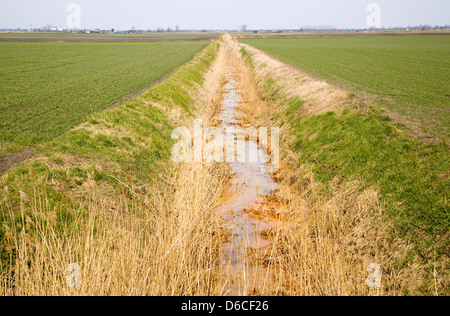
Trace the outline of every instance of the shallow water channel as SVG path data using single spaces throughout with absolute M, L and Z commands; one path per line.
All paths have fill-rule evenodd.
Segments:
M 252 260 L 251 255 L 259 252 L 263 253 L 271 250 L 272 243 L 260 234 L 276 227 L 278 223 L 272 219 L 264 216 L 268 197 L 272 195 L 278 188 L 278 184 L 272 179 L 270 157 L 260 146 L 258 141 L 245 137 L 245 147 L 247 152 L 245 161 L 251 161 L 248 154 L 252 151 L 257 153 L 257 162 L 237 162 L 242 160 L 241 158 L 229 163 L 233 174 L 232 187 L 221 210 L 222 215 L 231 234 L 228 243 L 224 245 L 223 250 L 224 271 L 229 281 L 225 289 L 226 295 L 241 295 L 264 294 L 273 281 L 271 273 L 263 266 L 258 264 L 256 260 Z M 224 98 L 220 117 L 222 129 L 227 130 L 240 127 L 240 114 L 238 110 L 241 101 L 241 97 L 233 73 L 233 68 L 229 66 L 225 87 Z M 237 137 L 227 141 L 226 147 L 231 146 L 238 147 Z

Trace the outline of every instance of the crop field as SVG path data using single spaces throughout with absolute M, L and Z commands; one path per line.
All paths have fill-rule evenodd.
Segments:
M 0 64 L 0 142 L 2 150 L 12 152 L 20 150 L 24 147 L 38 144 L 50 140 L 82 122 L 91 114 L 103 110 L 121 100 L 123 97 L 147 87 L 150 83 L 162 77 L 194 56 L 208 42 L 169 42 L 147 43 L 27 43 L 4 42 L 0 44 L 1 59 Z
M 277 39 L 273 38 L 261 39 L 242 39 L 241 41 L 264 51 L 284 62 L 321 79 L 353 91 L 366 92 L 380 96 L 379 103 L 389 109 L 418 123 L 422 129 L 432 137 L 449 140 L 450 115 L 448 108 L 450 97 L 450 36 L 444 35 L 429 35 L 425 36 L 401 36 L 355 37 L 292 38 Z

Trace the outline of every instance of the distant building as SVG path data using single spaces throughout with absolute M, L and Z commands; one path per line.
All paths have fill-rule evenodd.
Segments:
M 61 26 L 45 25 L 47 26 L 43 26 L 43 28 L 42 28 L 44 32 L 63 32 L 64 30 L 65 29 Z

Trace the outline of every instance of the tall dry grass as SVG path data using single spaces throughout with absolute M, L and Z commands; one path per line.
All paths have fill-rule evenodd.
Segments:
M 224 169 L 220 166 L 205 166 L 198 164 L 177 166 L 169 175 L 147 184 L 153 189 L 147 194 L 134 195 L 139 190 L 128 183 L 125 195 L 106 201 L 95 181 L 91 180 L 84 186 L 90 202 L 79 207 L 76 217 L 65 226 L 59 228 L 56 224 L 56 211 L 49 208 L 48 198 L 37 181 L 35 185 L 35 194 L 31 197 L 23 196 L 20 210 L 9 209 L 9 216 L 16 219 L 16 226 L 7 228 L 7 237 L 11 253 L 15 254 L 7 270 L 1 276 L 1 295 L 194 295 L 220 295 L 222 288 L 217 273 L 220 262 L 219 250 L 222 231 L 218 209 L 223 191 Z M 81 288 L 68 288 L 67 279 L 72 273 L 66 269 L 73 263 L 81 265 Z

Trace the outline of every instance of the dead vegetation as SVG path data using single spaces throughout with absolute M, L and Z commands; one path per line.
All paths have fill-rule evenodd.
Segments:
M 343 90 L 337 88 L 330 85 L 324 81 L 303 74 L 291 67 L 262 53 L 253 47 L 243 44 L 238 44 L 252 55 L 252 60 L 255 66 L 254 70 L 259 80 L 266 80 L 261 84 L 266 85 L 269 79 L 272 84 L 276 84 L 276 89 L 271 92 L 274 97 L 278 94 L 282 93 L 306 101 L 298 114 L 306 117 L 332 111 L 340 112 L 349 104 L 345 103 L 350 101 L 349 94 Z

